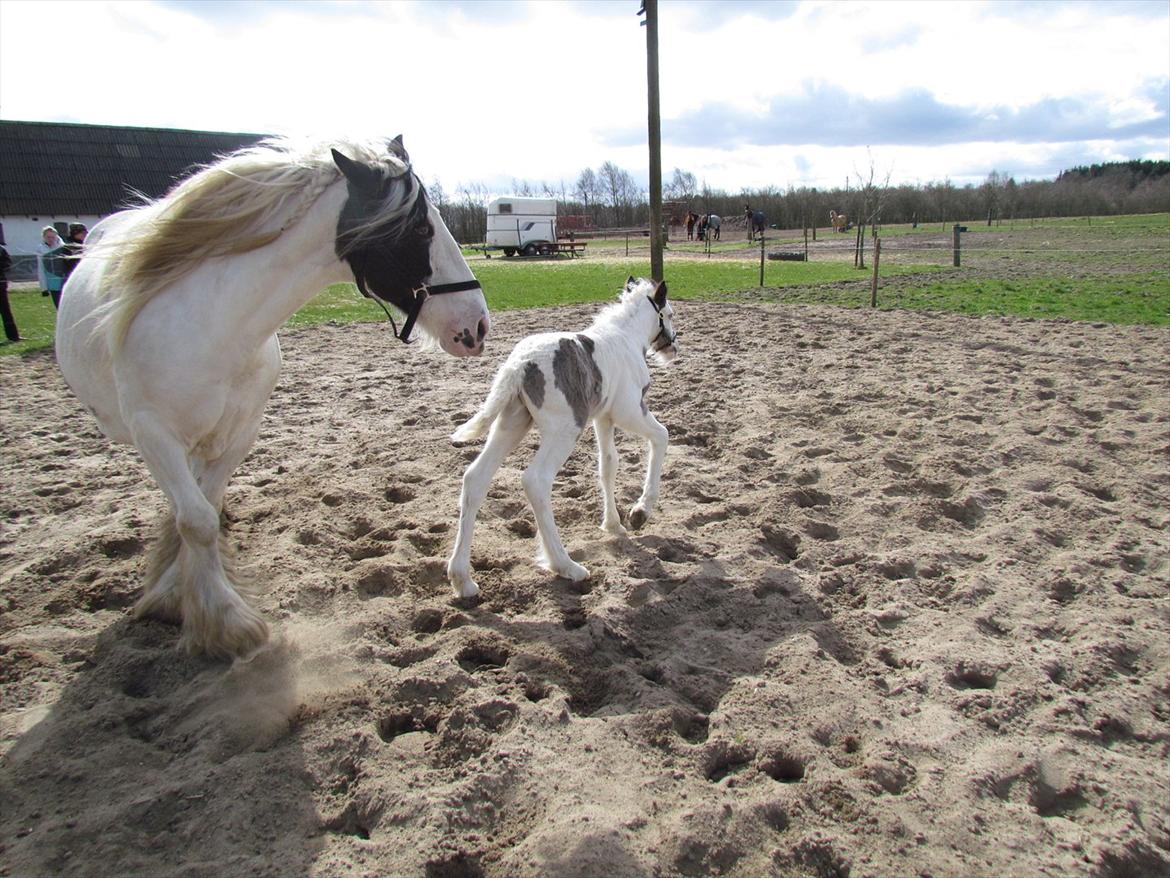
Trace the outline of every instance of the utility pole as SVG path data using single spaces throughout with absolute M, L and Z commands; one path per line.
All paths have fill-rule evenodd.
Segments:
M 650 199 L 650 221 L 651 269 L 652 280 L 663 281 L 663 243 L 661 161 L 661 142 L 659 94 L 658 31 L 657 0 L 643 0 L 638 15 L 646 15 L 641 25 L 646 27 L 648 91 L 649 195 Z

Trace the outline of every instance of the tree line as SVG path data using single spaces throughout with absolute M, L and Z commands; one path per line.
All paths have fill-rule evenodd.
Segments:
M 955 185 L 949 181 L 893 186 L 876 180 L 874 171 L 833 190 L 803 187 L 753 189 L 732 193 L 699 184 L 694 174 L 676 167 L 663 188 L 664 214 L 692 212 L 713 213 L 725 218 L 742 218 L 745 206 L 764 211 L 769 225 L 778 229 L 827 228 L 830 210 L 849 215 L 850 221 L 864 220 L 868 224 L 992 222 L 1024 218 L 1153 213 L 1170 210 L 1170 162 L 1137 160 L 1068 169 L 1052 180 L 1017 182 L 1013 177 L 993 170 L 981 184 Z M 514 179 L 511 195 L 556 198 L 559 215 L 585 215 L 599 228 L 645 227 L 649 221 L 648 196 L 629 172 L 608 161 L 596 169 L 584 168 L 573 183 L 546 184 Z M 436 179 L 427 190 L 456 239 L 463 243 L 482 242 L 485 236 L 486 206 L 492 195 L 483 184 L 462 185 L 450 196 Z

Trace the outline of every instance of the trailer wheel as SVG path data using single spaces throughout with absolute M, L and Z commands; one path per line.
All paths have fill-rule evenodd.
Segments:
M 511 257 L 515 256 L 516 252 L 516 248 L 506 247 L 504 249 L 504 253 L 506 257 Z
M 523 255 L 529 257 L 538 255 L 540 251 L 539 245 L 535 242 L 531 242 L 525 246 L 523 250 Z

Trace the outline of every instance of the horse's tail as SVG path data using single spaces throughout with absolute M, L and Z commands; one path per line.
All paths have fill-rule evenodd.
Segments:
M 466 442 L 473 441 L 483 436 L 508 404 L 520 394 L 522 377 L 522 370 L 519 365 L 508 362 L 498 372 L 487 397 L 479 410 L 473 417 L 458 428 L 450 435 L 453 442 Z

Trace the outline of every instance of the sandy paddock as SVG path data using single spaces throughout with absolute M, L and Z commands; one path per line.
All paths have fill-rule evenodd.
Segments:
M 682 354 L 674 368 L 655 370 L 649 404 L 671 431 L 660 515 L 630 539 L 601 534 L 592 437 L 580 443 L 553 495 L 565 543 L 594 576 L 579 587 L 534 568 L 534 525 L 518 480 L 532 441 L 502 468 L 480 518 L 473 555 L 482 601 L 456 604 L 444 579 L 462 471 L 479 447 L 453 448 L 446 435 L 481 402 L 495 366 L 523 333 L 584 327 L 595 307 L 499 313 L 488 357 L 465 363 L 397 345 L 382 325 L 316 328 L 284 335 L 286 366 L 257 445 L 227 493 L 232 537 L 276 634 L 271 650 L 236 666 L 177 653 L 174 627 L 129 619 L 162 500 L 132 449 L 110 449 L 61 381 L 50 354 L 3 360 L 0 583 L 0 875 L 545 876 L 1151 876 L 1170 873 L 1170 537 L 1170 330 L 769 305 L 678 304 Z M 641 444 L 619 437 L 622 511 L 637 497 L 643 472 Z

